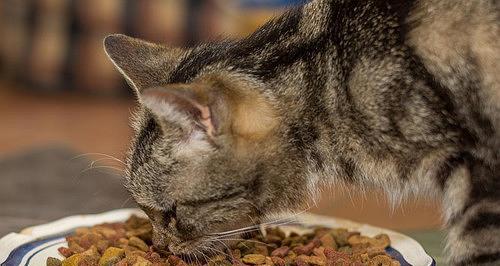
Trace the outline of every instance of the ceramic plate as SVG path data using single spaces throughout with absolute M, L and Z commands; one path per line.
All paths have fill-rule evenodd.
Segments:
M 64 218 L 47 224 L 31 227 L 23 230 L 19 233 L 11 233 L 0 239 L 0 260 L 1 266 L 5 266 L 32 265 L 41 266 L 45 265 L 47 257 L 63 258 L 56 249 L 67 245 L 65 237 L 73 232 L 76 228 L 84 226 L 90 226 L 106 222 L 118 222 L 125 221 L 131 214 L 144 215 L 140 210 L 134 209 L 122 209 L 94 215 L 81 215 Z M 346 220 L 310 214 L 305 214 L 298 217 L 299 224 L 286 226 L 286 229 L 295 231 L 306 230 L 309 226 L 320 225 L 330 227 L 339 227 L 346 228 L 352 231 L 359 231 L 362 235 L 373 236 L 382 233 L 389 235 L 392 244 L 386 251 L 398 260 L 402 266 L 412 265 L 415 266 L 435 266 L 435 262 L 416 241 L 402 234 L 389 230 L 375 227 Z

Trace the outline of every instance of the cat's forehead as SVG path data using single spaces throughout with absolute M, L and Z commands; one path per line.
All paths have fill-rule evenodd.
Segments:
M 134 139 L 132 143 L 128 163 L 129 161 L 129 168 L 133 170 L 137 169 L 144 164 L 149 161 L 154 152 L 153 146 L 157 144 L 162 134 L 162 130 L 160 126 L 150 114 L 142 112 L 142 114 L 136 115 L 134 128 L 136 133 Z M 136 117 L 140 115 L 140 118 Z
M 125 185 L 140 205 L 156 209 L 160 209 L 169 205 L 175 197 L 172 186 L 175 185 L 180 165 L 178 160 L 172 151 L 178 141 L 168 127 L 162 126 L 152 114 L 148 110 L 141 109 L 132 117 L 132 122 L 135 132 L 135 136 L 131 145 L 127 161 L 127 172 Z M 172 127 L 171 131 L 176 131 Z
M 171 83 L 185 83 L 197 76 L 204 69 L 210 66 L 217 65 L 227 60 L 235 46 L 233 42 L 227 41 L 222 42 L 208 43 L 199 46 L 185 54 L 185 55 L 174 70 L 169 75 L 168 81 Z

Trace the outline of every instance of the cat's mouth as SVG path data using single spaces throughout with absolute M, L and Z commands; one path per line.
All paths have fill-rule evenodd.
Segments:
M 231 247 L 242 241 L 251 237 L 261 229 L 260 224 L 254 222 L 260 219 L 253 217 L 252 222 L 248 219 L 237 219 L 229 223 L 211 223 L 211 228 L 206 228 L 206 232 L 192 231 L 179 231 L 177 227 L 173 226 L 166 227 L 153 225 L 153 236 L 152 238 L 155 249 L 163 253 L 169 253 L 178 256 L 186 257 L 200 260 L 218 255 L 230 255 Z
M 238 241 L 236 239 L 213 239 L 209 237 L 204 237 L 194 240 L 185 241 L 177 243 L 173 242 L 168 244 L 167 247 L 168 252 L 169 252 L 186 260 L 187 261 L 199 262 L 203 262 L 208 259 L 217 255 L 230 256 L 231 247 L 235 245 Z
M 219 255 L 227 256 L 231 256 L 231 248 L 243 240 L 250 238 L 260 231 L 258 230 L 249 230 L 250 227 L 257 229 L 258 225 L 255 225 L 223 232 L 224 233 L 214 233 L 205 235 L 194 239 L 184 240 L 174 237 L 168 237 L 168 241 L 163 241 L 164 245 L 158 245 L 155 242 L 156 249 L 164 252 L 173 254 L 180 257 L 185 258 L 189 261 L 203 261 L 211 257 Z

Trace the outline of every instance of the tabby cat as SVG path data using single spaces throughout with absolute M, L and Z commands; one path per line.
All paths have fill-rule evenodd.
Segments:
M 136 133 L 129 156 L 125 186 L 154 223 L 154 245 L 178 254 L 190 254 L 207 251 L 206 242 L 215 234 L 253 225 L 272 213 L 302 208 L 306 198 L 315 197 L 322 187 L 343 183 L 364 187 L 372 186 L 384 188 L 393 200 L 424 193 L 442 199 L 448 232 L 447 251 L 451 265 L 500 265 L 500 2 L 495 0 L 315 0 L 291 10 L 269 22 L 246 38 L 205 43 L 191 48 L 171 48 L 120 35 L 109 35 L 104 42 L 107 54 L 137 93 L 140 107 L 133 120 Z M 212 243 L 211 249 L 223 249 L 223 243 Z

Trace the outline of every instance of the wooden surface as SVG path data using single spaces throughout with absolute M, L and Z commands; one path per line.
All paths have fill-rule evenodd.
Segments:
M 87 153 L 103 153 L 122 159 L 128 147 L 128 141 L 131 133 L 128 124 L 129 115 L 135 104 L 132 99 L 101 98 L 73 95 L 34 95 L 19 90 L 12 85 L 0 83 L 0 158 L 5 157 L 13 153 L 50 144 L 61 144 L 72 148 L 82 154 Z M 357 221 L 400 230 L 438 228 L 440 223 L 440 205 L 431 200 L 408 200 L 404 205 L 397 205 L 393 208 L 386 202 L 383 192 L 369 192 L 365 196 L 354 190 L 349 193 L 335 188 L 331 192 L 326 192 L 317 206 L 311 209 L 315 213 L 342 217 Z M 60 191 L 61 200 L 65 196 L 64 191 Z M 30 218 L 28 214 L 18 219 Z M 0 202 L 0 206 L 4 206 L 5 202 Z

